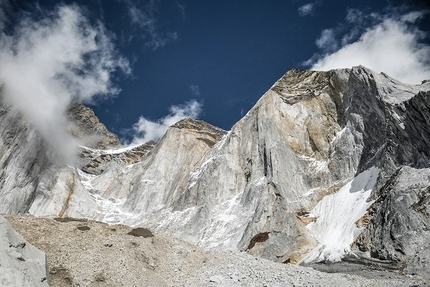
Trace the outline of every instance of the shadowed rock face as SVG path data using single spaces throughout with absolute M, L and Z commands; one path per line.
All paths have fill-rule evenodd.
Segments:
M 82 165 L 81 170 L 86 173 L 96 175 L 100 175 L 107 169 L 110 164 L 114 162 L 119 165 L 124 167 L 130 165 L 140 162 L 145 156 L 154 146 L 155 142 L 151 141 L 144 144 L 135 147 L 130 149 L 124 150 L 120 148 L 108 150 L 104 150 L 87 148 L 81 148 L 80 159 L 79 159 Z
M 354 244 L 357 249 L 363 252 L 369 252 L 372 257 L 397 264 L 398 267 L 409 273 L 413 273 L 424 274 L 430 280 L 430 273 L 428 275 L 430 254 L 430 169 L 426 168 L 422 169 L 416 169 L 405 165 L 397 170 L 380 190 L 379 197 L 371 207 L 368 212 L 370 220 L 367 224 L 365 229 L 359 236 Z
M 407 167 L 428 176 L 430 143 L 429 97 L 430 81 L 419 85 L 408 85 L 362 67 L 324 72 L 291 70 L 272 86 L 248 113 L 228 133 L 206 123 L 188 118 L 173 125 L 158 143 L 148 143 L 139 147 L 107 149 L 83 148 L 80 158 L 84 161 L 83 168 L 49 166 L 44 174 L 38 175 L 29 210 L 31 214 L 38 216 L 82 217 L 112 223 L 146 226 L 159 232 L 165 232 L 208 249 L 229 250 L 245 250 L 251 254 L 280 262 L 338 261 L 355 246 L 379 258 L 404 261 L 416 251 L 427 243 L 419 238 L 427 235 L 425 226 L 427 202 L 425 195 L 410 195 L 408 203 L 396 199 L 397 187 L 386 187 L 394 176 L 401 186 L 413 174 Z M 421 227 L 422 233 L 396 242 L 416 246 L 409 250 L 400 249 L 383 236 L 384 215 L 391 207 L 399 210 L 400 206 L 408 212 L 390 213 L 393 217 L 392 222 L 384 227 L 400 233 L 394 226 L 398 223 L 405 227 L 412 222 Z M 90 133 L 92 123 L 98 121 L 86 119 L 91 112 L 79 105 L 76 118 L 83 122 L 80 134 Z M 427 180 L 415 178 L 419 187 L 407 187 L 411 194 L 425 194 Z M 103 131 L 108 143 L 115 143 L 114 137 Z M 330 237 L 328 230 L 339 237 Z M 407 219 L 398 218 L 402 213 Z M 12 176 L 9 170 L 5 178 Z

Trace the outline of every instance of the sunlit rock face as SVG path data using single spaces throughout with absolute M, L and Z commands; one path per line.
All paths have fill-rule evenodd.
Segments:
M 109 147 L 120 147 L 121 144 L 117 135 L 109 131 L 106 127 L 95 115 L 93 110 L 82 103 L 78 101 L 72 103 L 68 109 L 67 114 L 70 121 L 69 130 L 72 135 L 79 139 L 83 139 L 83 143 L 87 146 L 102 149 Z
M 173 125 L 158 143 L 151 142 L 137 147 L 120 147 L 113 136 L 100 127 L 93 129 L 94 117 L 86 118 L 91 112 L 82 107 L 76 108 L 74 119 L 86 119 L 83 124 L 75 124 L 82 130 L 73 134 L 89 134 L 91 130 L 102 130 L 102 144 L 82 147 L 79 166 L 74 167 L 45 164 L 45 173 L 29 175 L 34 188 L 29 190 L 27 203 L 8 210 L 9 202 L 21 202 L 17 199 L 1 202 L 1 208 L 9 213 L 28 211 L 35 216 L 83 217 L 111 223 L 146 226 L 160 232 L 165 232 L 208 249 L 225 250 L 243 250 L 257 256 L 281 262 L 304 263 L 319 261 L 339 261 L 348 252 L 359 252 L 363 256 L 373 256 L 388 260 L 401 260 L 428 244 L 419 238 L 425 236 L 428 201 L 426 195 L 430 161 L 429 81 L 419 85 L 403 84 L 382 73 L 378 74 L 363 67 L 325 72 L 291 70 L 273 85 L 247 114 L 227 132 L 203 122 L 187 118 Z M 404 208 L 408 212 L 392 213 L 391 225 L 384 226 L 397 234 L 409 225 L 421 226 L 419 236 L 396 240 L 385 238 L 382 219 L 390 209 Z M 400 188 L 412 174 L 411 169 L 423 175 L 414 179 L 420 187 Z M 5 161 L 3 175 L 6 181 L 15 175 Z M 393 246 L 399 242 L 412 248 L 400 252 Z M 409 192 L 408 200 L 397 199 L 397 193 Z M 394 175 L 399 180 L 397 186 L 387 187 Z M 11 194 L 10 188 L 2 192 Z M 401 168 L 403 176 L 397 176 Z
M 0 95 L 0 214 L 5 213 L 15 214 L 18 213 L 25 213 L 31 205 L 34 198 L 34 194 L 40 181 L 41 176 L 52 163 L 49 154 L 49 150 L 42 138 L 32 127 L 30 123 L 13 107 L 5 102 Z

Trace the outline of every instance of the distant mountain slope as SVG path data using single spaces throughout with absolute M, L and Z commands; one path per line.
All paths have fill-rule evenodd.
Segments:
M 120 147 L 121 144 L 117 135 L 109 131 L 103 123 L 101 123 L 94 113 L 94 111 L 80 102 L 73 102 L 69 108 L 67 114 L 71 124 L 69 128 L 71 134 L 78 138 L 86 138 L 87 146 L 104 149 L 108 147 Z

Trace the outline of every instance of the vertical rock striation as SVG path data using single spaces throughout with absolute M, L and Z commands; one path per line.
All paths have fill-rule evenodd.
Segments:
M 30 123 L 13 107 L 5 102 L 0 94 L 0 213 L 7 213 L 14 214 L 27 212 L 33 201 L 37 187 L 41 179 L 41 176 L 52 163 L 49 150 L 42 138 L 32 127 Z

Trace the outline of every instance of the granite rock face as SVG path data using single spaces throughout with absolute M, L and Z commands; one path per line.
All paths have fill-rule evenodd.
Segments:
M 45 171 L 52 163 L 52 154 L 40 135 L 34 130 L 29 122 L 12 106 L 4 102 L 0 95 L 0 213 L 7 213 L 14 214 L 27 212 L 32 203 L 34 197 L 34 193 Z
M 78 105 L 72 109 L 76 123 L 75 136 L 87 136 L 94 132 L 103 138 L 98 144 L 81 148 L 81 165 L 73 167 L 45 163 L 43 173 L 30 174 L 28 181 L 34 183 L 27 193 L 27 203 L 9 196 L 0 206 L 7 213 L 28 212 L 36 216 L 82 217 L 106 222 L 148 227 L 158 232 L 164 232 L 207 249 L 224 250 L 242 250 L 256 256 L 280 262 L 301 263 L 339 261 L 347 254 L 353 252 L 364 256 L 407 263 L 406 267 L 423 273 L 430 254 L 417 252 L 428 247 L 428 206 L 430 155 L 429 81 L 419 85 L 409 85 L 362 67 L 325 72 L 291 70 L 273 85 L 247 114 L 227 132 L 203 122 L 187 118 L 173 125 L 159 142 L 133 147 L 122 147 L 86 107 Z M 5 161 L 2 176 L 8 181 L 14 177 L 16 165 L 9 167 L 11 161 Z M 399 235 L 411 226 L 415 226 L 408 237 Z M 9 185 L 0 192 L 11 194 Z M 37 137 L 29 139 L 33 148 Z M 9 202 L 15 202 L 16 207 L 10 209 Z M 6 134 L 9 128 L 6 123 L 3 128 Z M 40 151 L 41 159 L 46 151 Z M 25 120 L 19 126 L 26 126 Z
M 357 249 L 363 252 L 370 252 L 371 257 L 390 262 L 396 264 L 406 272 L 411 273 L 426 274 L 428 279 L 430 279 L 429 269 L 430 247 L 430 168 L 418 169 L 405 166 L 399 168 L 391 177 L 381 189 L 379 197 L 370 208 L 368 212 L 368 217 L 370 220 L 367 224 L 365 229 L 359 236 L 354 244 Z
M 43 189 L 46 182 L 52 182 L 56 176 L 58 170 L 68 169 L 28 120 L 16 109 L 4 100 L 0 95 L 0 194 L 0 213 L 14 214 L 27 212 L 34 201 L 37 190 Z M 91 147 L 81 149 L 81 153 L 79 167 L 90 170 L 96 160 L 84 154 L 93 147 L 121 147 L 118 136 L 112 133 L 101 123 L 92 110 L 81 103 L 74 103 L 67 112 L 70 119 L 70 133 L 87 144 Z
M 71 134 L 77 138 L 85 139 L 85 146 L 92 147 L 101 149 L 105 149 L 108 147 L 120 147 L 121 144 L 117 135 L 109 131 L 104 124 L 100 122 L 100 121 L 94 113 L 94 111 L 80 102 L 73 102 L 68 109 L 67 114 L 70 123 L 69 130 Z
M 45 254 L 32 245 L 25 241 L 22 236 L 15 232 L 7 220 L 0 215 L 0 256 L 1 260 L 0 271 L 0 286 L 11 286 L 38 287 L 49 286 L 48 282 L 49 276 L 47 263 Z
M 79 158 L 81 165 L 81 170 L 86 173 L 95 175 L 99 175 L 103 173 L 112 162 L 114 162 L 124 167 L 130 165 L 140 162 L 144 157 L 154 146 L 155 142 L 151 141 L 144 144 L 131 148 L 119 148 L 106 150 L 96 149 L 82 146 Z
M 225 132 L 206 123 L 188 118 L 172 126 L 165 135 L 152 149 L 150 144 L 146 144 L 139 147 L 104 150 L 91 150 L 101 158 L 114 157 L 114 160 L 102 162 L 96 158 L 100 165 L 107 164 L 106 169 L 102 173 L 98 172 L 87 173 L 77 168 L 66 168 L 52 170 L 53 174 L 44 183 L 36 193 L 35 201 L 30 210 L 31 214 L 38 216 L 57 215 L 55 216 L 86 217 L 107 222 L 115 223 L 138 224 L 141 218 L 174 202 L 181 194 L 191 175 L 191 171 Z M 142 152 L 144 157 L 140 159 Z M 131 163 L 127 164 L 129 159 Z

